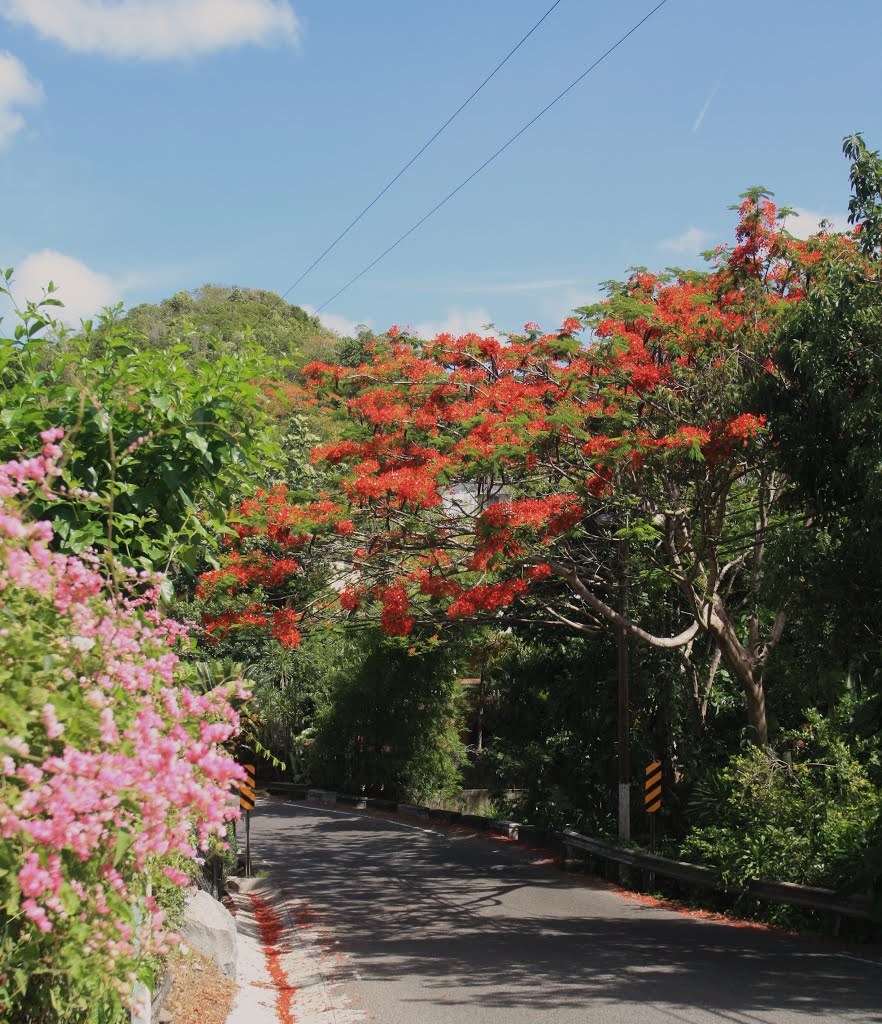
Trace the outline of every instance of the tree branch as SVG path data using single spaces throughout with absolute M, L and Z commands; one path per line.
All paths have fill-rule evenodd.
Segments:
M 559 563 L 551 561 L 550 565 L 553 572 L 567 582 L 575 593 L 593 610 L 609 623 L 619 628 L 624 628 L 627 632 L 651 646 L 666 649 L 672 649 L 683 646 L 696 636 L 700 628 L 699 621 L 695 621 L 684 631 L 673 637 L 658 637 L 639 627 L 594 595 L 579 578 L 575 571 L 567 569 Z

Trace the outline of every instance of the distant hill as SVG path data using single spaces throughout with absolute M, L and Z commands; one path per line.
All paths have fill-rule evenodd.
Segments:
M 279 378 L 291 377 L 299 366 L 314 359 L 332 358 L 344 340 L 300 306 L 289 304 L 273 291 L 206 284 L 191 291 L 181 291 L 157 304 L 143 303 L 125 313 L 121 321 L 145 338 L 148 345 L 159 346 L 181 340 L 192 346 L 194 353 L 209 355 L 212 350 L 232 346 L 243 340 L 250 328 L 252 340 L 258 341 L 271 357 L 292 362 L 292 366 L 280 367 Z

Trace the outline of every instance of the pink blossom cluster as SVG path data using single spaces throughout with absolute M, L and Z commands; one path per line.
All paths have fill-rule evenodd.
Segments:
M 142 446 L 154 437 L 154 431 L 150 430 L 146 435 L 140 435 L 131 443 L 125 448 L 122 454 L 125 455 L 134 453 L 138 448 Z
M 0 465 L 0 664 L 16 666 L 13 682 L 3 694 L 16 708 L 0 720 L 0 847 L 18 868 L 0 879 L 0 906 L 21 906 L 10 923 L 22 948 L 35 942 L 78 943 L 78 953 L 99 959 L 111 976 L 127 977 L 139 957 L 167 949 L 164 911 L 145 893 L 147 877 L 185 885 L 189 880 L 180 863 L 204 853 L 238 812 L 228 799 L 230 785 L 244 774 L 222 746 L 238 732 L 238 717 L 229 699 L 247 697 L 239 681 L 201 693 L 182 684 L 187 670 L 175 650 L 186 637 L 186 628 L 160 614 L 156 577 L 134 570 L 121 570 L 115 585 L 100 573 L 97 557 L 70 557 L 51 550 L 52 530 L 47 522 L 26 522 L 18 500 L 33 487 L 50 494 L 62 431 L 44 431 L 41 455 Z

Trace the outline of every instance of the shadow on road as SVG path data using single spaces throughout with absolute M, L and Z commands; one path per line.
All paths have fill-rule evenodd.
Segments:
M 362 976 L 374 981 L 418 977 L 427 1001 L 443 998 L 446 1005 L 529 1007 L 534 1014 L 602 1002 L 651 1003 L 669 1020 L 685 1020 L 678 1010 L 703 1011 L 709 1018 L 735 1022 L 782 1021 L 795 1017 L 882 1022 L 882 967 L 838 956 L 834 950 L 751 929 L 698 920 L 645 905 L 537 865 L 522 849 L 455 832 L 440 837 L 377 818 L 335 816 L 324 809 L 263 805 L 253 825 L 261 856 L 273 865 L 273 879 L 294 898 L 305 899 L 357 964 Z

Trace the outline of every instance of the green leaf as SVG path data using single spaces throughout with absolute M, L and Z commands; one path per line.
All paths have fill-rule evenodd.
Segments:
M 198 450 L 204 454 L 208 453 L 209 445 L 205 438 L 203 437 L 194 430 L 188 430 L 185 435 L 185 436 Z
M 114 866 L 119 865 L 128 850 L 132 844 L 134 837 L 132 834 L 119 830 L 115 843 L 112 857 Z

